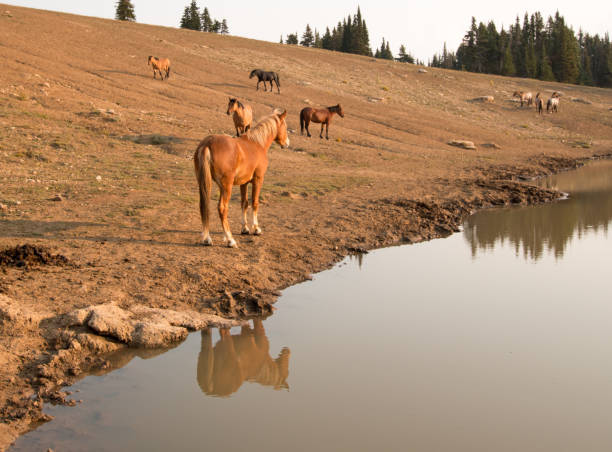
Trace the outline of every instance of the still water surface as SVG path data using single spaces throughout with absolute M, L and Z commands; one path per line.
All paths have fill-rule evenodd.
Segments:
M 20 439 L 12 450 L 130 450 L 369 451 L 373 450 L 466 451 L 612 451 L 612 242 L 607 234 L 612 218 L 612 162 L 602 162 L 541 182 L 571 194 L 570 199 L 542 206 L 484 211 L 469 218 L 462 232 L 442 240 L 374 251 L 360 259 L 349 259 L 309 281 L 285 290 L 273 316 L 248 328 L 192 334 L 182 345 L 157 357 L 124 355 L 115 358 L 128 364 L 106 376 L 91 376 L 73 386 L 83 403 L 74 408 L 47 407 L 55 419 Z

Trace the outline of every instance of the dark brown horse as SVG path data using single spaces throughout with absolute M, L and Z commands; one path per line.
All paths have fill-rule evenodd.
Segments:
M 320 138 L 323 138 L 323 129 L 326 128 L 326 139 L 329 139 L 328 132 L 330 123 L 334 115 L 337 114 L 344 119 L 344 113 L 340 103 L 338 105 L 321 109 L 316 109 L 309 107 L 304 108 L 300 113 L 300 118 L 301 134 L 303 134 L 305 129 L 308 137 L 312 137 L 309 131 L 309 126 L 310 122 L 321 123 L 321 127 Z
M 213 179 L 219 187 L 220 191 L 218 210 L 224 232 L 224 239 L 229 247 L 237 246 L 230 229 L 227 215 L 233 185 L 240 185 L 243 220 L 242 235 L 251 233 L 247 225 L 248 195 L 247 191 L 249 182 L 252 186 L 253 234 L 260 235 L 262 232 L 258 224 L 259 195 L 268 165 L 268 150 L 274 140 L 283 148 L 289 146 L 286 120 L 287 112 L 280 113 L 276 112 L 264 118 L 253 128 L 237 139 L 226 135 L 209 135 L 201 141 L 194 155 L 194 162 L 200 197 L 200 211 L 203 228 L 202 239 L 204 245 L 213 245 L 209 232 L 209 204 Z
M 165 79 L 169 78 L 170 72 L 170 60 L 166 58 L 159 59 L 159 58 L 152 56 L 148 56 L 148 65 L 152 67 L 154 75 L 154 78 L 156 78 L 156 73 L 159 72 L 162 81 L 164 79 L 164 72 L 165 74 Z
M 270 84 L 270 92 L 273 92 L 273 81 L 276 85 L 280 95 L 280 83 L 278 74 L 276 72 L 268 71 L 264 71 L 260 69 L 256 69 L 251 72 L 249 78 L 258 77 L 258 81 L 257 83 L 256 90 L 259 90 L 259 85 L 262 81 L 264 84 L 264 91 L 267 91 L 267 87 L 266 83 L 269 82 Z
M 535 104 L 537 112 L 537 113 L 541 115 L 543 111 L 543 105 L 544 103 L 540 93 L 537 93 L 535 99 Z

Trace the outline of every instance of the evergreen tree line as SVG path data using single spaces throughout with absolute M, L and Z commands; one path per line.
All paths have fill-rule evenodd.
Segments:
M 193 30 L 225 34 L 229 34 L 229 28 L 226 19 L 222 19 L 221 21 L 212 18 L 207 7 L 204 7 L 202 13 L 195 0 L 192 0 L 190 5 L 186 6 L 180 22 L 180 27 Z
M 514 24 L 507 31 L 503 27 L 499 33 L 491 20 L 487 25 L 481 22 L 477 25 L 476 20 L 473 16 L 471 25 L 456 52 L 448 51 L 445 44 L 441 54 L 435 54 L 429 64 L 430 66 L 476 72 L 533 78 L 544 80 L 604 87 L 612 87 L 612 47 L 607 32 L 603 38 L 598 35 L 591 36 L 580 31 L 577 36 L 571 27 L 567 26 L 564 19 L 558 12 L 545 22 L 541 14 L 537 12 L 530 16 L 526 13 L 521 26 L 518 15 Z
M 304 46 L 368 56 L 373 56 L 377 58 L 396 60 L 404 62 L 414 63 L 416 59 L 408 52 L 403 44 L 400 48 L 400 52 L 398 58 L 394 58 L 390 48 L 390 43 L 383 38 L 381 46 L 373 53 L 371 48 L 368 29 L 359 7 L 358 6 L 357 13 L 353 16 L 349 15 L 330 30 L 328 26 L 322 37 L 317 29 L 312 29 L 308 23 L 304 32 L 300 38 L 297 32 L 288 34 L 285 41 L 281 35 L 280 43 Z

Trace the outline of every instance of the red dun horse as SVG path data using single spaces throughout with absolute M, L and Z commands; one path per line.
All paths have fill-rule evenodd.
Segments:
M 194 155 L 194 162 L 200 197 L 200 211 L 203 228 L 202 239 L 204 245 L 213 245 L 209 232 L 209 205 L 213 179 L 220 188 L 218 211 L 224 232 L 224 239 L 229 247 L 237 246 L 230 230 L 228 219 L 228 209 L 233 185 L 240 185 L 243 220 L 242 235 L 251 233 L 247 225 L 248 195 L 247 191 L 249 182 L 252 186 L 253 234 L 258 235 L 262 233 L 258 223 L 259 196 L 268 164 L 268 150 L 274 140 L 283 148 L 289 146 L 290 141 L 287 135 L 286 112 L 280 113 L 276 112 L 264 118 L 253 128 L 239 138 L 235 138 L 225 135 L 209 135 L 201 141 Z
M 517 97 L 519 98 L 521 103 L 521 107 L 523 107 L 523 104 L 526 102 L 528 106 L 531 106 L 533 102 L 533 97 L 531 92 L 514 91 L 513 97 Z
M 156 73 L 159 72 L 162 81 L 164 79 L 164 72 L 165 74 L 165 79 L 169 78 L 170 72 L 170 60 L 166 58 L 160 59 L 156 57 L 150 56 L 148 58 L 148 65 L 152 67 L 154 75 L 154 80 L 156 77 Z
M 329 128 L 329 124 L 336 113 L 344 118 L 343 110 L 340 104 L 322 109 L 314 109 L 310 107 L 303 108 L 300 114 L 301 135 L 303 135 L 305 129 L 308 137 L 312 137 L 309 131 L 309 126 L 310 122 L 317 123 L 321 123 L 321 127 L 320 138 L 323 138 L 323 129 L 326 128 L 326 139 L 329 139 L 328 132 Z
M 228 103 L 227 114 L 228 116 L 233 113 L 233 121 L 236 129 L 236 133 L 238 137 L 247 132 L 251 128 L 252 122 L 252 110 L 251 106 L 242 104 L 241 102 L 234 98 L 230 98 Z

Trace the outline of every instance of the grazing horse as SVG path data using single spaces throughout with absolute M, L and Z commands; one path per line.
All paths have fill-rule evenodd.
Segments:
M 530 92 L 515 91 L 513 95 L 513 97 L 517 97 L 519 98 L 521 103 L 521 107 L 523 107 L 524 102 L 527 102 L 527 105 L 530 106 L 532 105 L 533 101 L 532 93 Z
M 328 132 L 330 123 L 334 114 L 337 114 L 344 118 L 344 113 L 340 103 L 338 105 L 321 109 L 314 109 L 310 107 L 307 107 L 301 110 L 300 117 L 301 135 L 303 135 L 305 129 L 308 137 L 312 137 L 309 131 L 309 126 L 310 122 L 321 123 L 321 127 L 320 138 L 324 138 L 322 137 L 324 126 L 326 130 L 326 139 L 329 139 Z
M 233 121 L 236 129 L 237 137 L 239 137 L 250 129 L 252 124 L 252 110 L 251 106 L 242 104 L 240 101 L 235 98 L 230 98 L 228 103 L 227 114 L 228 116 L 233 113 Z
M 554 113 L 558 112 L 559 99 L 558 95 L 556 96 L 554 95 L 558 93 L 553 93 L 553 95 L 547 102 L 547 112 L 550 113 Z
M 258 69 L 256 69 L 250 72 L 249 80 L 250 79 L 257 75 L 258 79 L 256 91 L 259 89 L 259 85 L 263 80 L 264 86 L 264 91 L 267 91 L 267 87 L 266 82 L 270 82 L 270 92 L 274 91 L 273 90 L 273 86 L 272 82 L 275 82 L 280 95 L 280 86 L 279 77 L 276 72 L 268 72 Z
M 283 148 L 289 146 L 290 141 L 287 135 L 286 110 L 282 113 L 276 112 L 264 118 L 253 128 L 237 139 L 226 135 L 209 135 L 202 140 L 194 154 L 194 162 L 200 197 L 200 213 L 203 227 L 202 240 L 204 245 L 211 246 L 212 242 L 209 232 L 209 202 L 211 197 L 212 181 L 216 182 L 220 190 L 218 211 L 224 232 L 224 239 L 229 247 L 237 246 L 230 229 L 228 219 L 228 207 L 233 185 L 240 185 L 243 220 L 242 234 L 249 234 L 247 223 L 248 195 L 247 191 L 249 182 L 252 186 L 253 233 L 259 236 L 262 232 L 258 223 L 259 196 L 268 164 L 268 150 L 274 140 Z
M 540 94 L 541 93 L 537 93 L 535 99 L 535 104 L 537 112 L 537 113 L 541 115 L 543 111 L 543 100 Z
M 156 77 L 156 73 L 159 72 L 162 81 L 164 80 L 164 76 L 163 72 L 165 72 L 165 78 L 167 79 L 170 74 L 170 60 L 166 58 L 159 59 L 159 58 L 152 56 L 148 56 L 148 65 L 152 66 L 154 75 L 154 80 Z

